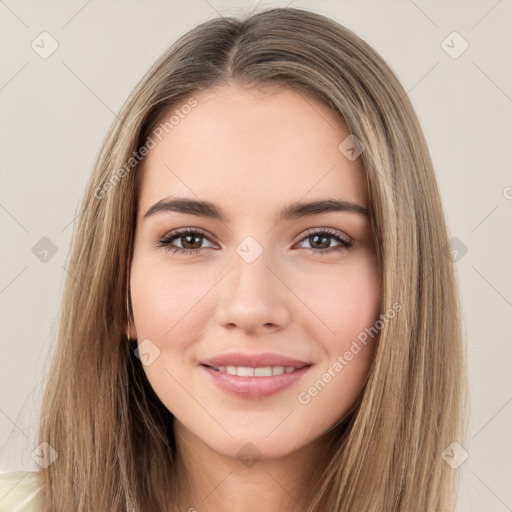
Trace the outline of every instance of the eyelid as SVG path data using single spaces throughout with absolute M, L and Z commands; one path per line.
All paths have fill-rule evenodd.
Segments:
M 333 228 L 323 227 L 314 227 L 316 228 L 311 228 L 304 231 L 300 234 L 295 243 L 301 241 L 305 238 L 312 235 L 320 232 L 325 233 L 338 237 L 348 244 L 353 244 L 353 239 L 344 233 L 340 231 Z
M 293 244 L 294 246 L 314 235 L 319 234 L 325 235 L 336 240 L 340 245 L 324 249 L 312 249 L 305 247 L 300 247 L 299 249 L 321 254 L 325 255 L 342 250 L 351 248 L 353 243 L 353 239 L 344 233 L 332 228 L 324 227 L 314 227 L 302 232 Z M 174 254 L 178 253 L 193 254 L 198 254 L 211 247 L 201 247 L 198 249 L 186 249 L 173 246 L 172 242 L 187 234 L 200 235 L 211 243 L 214 247 L 219 245 L 212 241 L 208 232 L 201 228 L 188 226 L 183 228 L 177 228 L 169 232 L 161 238 L 156 241 L 155 246 L 161 247 Z
M 300 233 L 293 243 L 294 246 L 309 236 L 319 233 L 326 233 L 339 238 L 344 242 L 349 245 L 353 244 L 353 239 L 344 233 L 332 228 L 326 227 L 314 227 Z M 220 244 L 213 242 L 212 237 L 208 232 L 201 228 L 192 226 L 188 226 L 183 228 L 177 228 L 167 233 L 157 241 L 157 245 L 164 245 L 159 242 L 165 241 L 169 241 L 180 236 L 188 233 L 201 234 L 211 243 L 218 246 Z
M 188 233 L 196 234 L 200 234 L 212 244 L 218 246 L 220 244 L 213 241 L 213 237 L 204 229 L 192 226 L 187 226 L 182 228 L 177 228 L 168 232 L 157 240 L 156 244 L 157 246 L 166 245 L 161 242 L 170 242 L 170 240 L 178 238 Z

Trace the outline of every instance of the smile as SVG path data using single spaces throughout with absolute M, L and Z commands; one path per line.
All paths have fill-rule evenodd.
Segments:
M 227 373 L 231 375 L 236 375 L 244 377 L 250 377 L 254 376 L 259 377 L 266 377 L 276 375 L 280 375 L 284 373 L 293 373 L 297 368 L 292 366 L 288 367 L 279 366 L 257 367 L 231 366 L 211 366 L 211 368 L 222 373 Z
M 199 366 L 204 372 L 211 382 L 224 392 L 239 398 L 255 400 L 263 399 L 279 393 L 296 383 L 310 370 L 311 365 L 305 365 L 300 367 L 282 366 L 258 367 L 232 366 L 220 366 L 216 367 L 204 364 Z

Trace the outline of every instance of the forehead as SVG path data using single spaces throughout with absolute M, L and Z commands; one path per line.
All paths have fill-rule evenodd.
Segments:
M 263 207 L 270 208 L 292 200 L 339 197 L 367 207 L 367 188 L 364 168 L 361 158 L 350 160 L 340 151 L 339 146 L 351 132 L 328 106 L 304 94 L 280 87 L 270 87 L 249 90 L 230 86 L 222 86 L 193 93 L 180 104 L 176 104 L 162 118 L 164 124 L 174 113 L 173 122 L 159 132 L 159 137 L 152 136 L 154 143 L 143 164 L 139 197 L 140 209 L 144 211 L 157 201 L 171 195 L 195 197 L 222 204 L 229 211 L 230 206 L 257 214 Z M 196 102 L 194 107 L 180 108 L 191 104 L 190 97 Z

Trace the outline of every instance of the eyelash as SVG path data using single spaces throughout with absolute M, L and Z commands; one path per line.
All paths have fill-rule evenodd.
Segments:
M 191 255 L 196 254 L 205 248 L 193 249 L 185 249 L 172 246 L 172 242 L 182 236 L 191 234 L 194 235 L 199 235 L 209 240 L 205 233 L 196 228 L 184 228 L 170 233 L 156 242 L 158 247 L 163 247 L 168 251 L 173 251 L 173 254 L 177 253 L 182 254 L 187 254 Z M 315 253 L 324 254 L 352 248 L 351 247 L 353 243 L 342 238 L 334 231 L 328 228 L 322 228 L 309 231 L 299 241 L 299 243 L 312 236 L 317 235 L 327 235 L 341 244 L 340 246 L 333 247 L 325 249 L 317 249 L 301 248 Z

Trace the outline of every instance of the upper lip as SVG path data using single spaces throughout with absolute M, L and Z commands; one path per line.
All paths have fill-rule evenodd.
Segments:
M 253 367 L 292 367 L 299 368 L 313 364 L 307 361 L 302 361 L 288 356 L 275 353 L 267 352 L 255 353 L 233 352 L 219 355 L 199 361 L 204 365 L 217 367 L 222 366 Z

